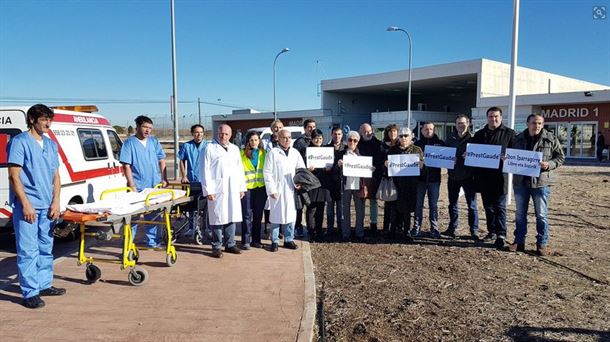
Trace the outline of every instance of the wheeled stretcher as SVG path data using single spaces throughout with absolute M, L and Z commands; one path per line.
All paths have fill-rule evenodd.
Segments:
M 171 268 L 177 261 L 177 254 L 173 242 L 170 216 L 181 210 L 171 211 L 194 200 L 189 194 L 189 188 L 185 191 L 170 189 L 163 189 L 155 188 L 148 191 L 142 201 L 123 205 L 120 209 L 94 213 L 85 212 L 96 209 L 86 209 L 85 205 L 70 205 L 63 216 L 64 221 L 78 223 L 80 227 L 80 240 L 78 265 L 86 265 L 85 276 L 90 283 L 96 282 L 101 276 L 101 270 L 93 263 L 100 262 L 120 264 L 121 269 L 129 269 L 128 278 L 129 283 L 135 286 L 143 285 L 148 279 L 148 274 L 146 270 L 136 264 L 139 258 L 139 250 L 150 249 L 136 246 L 132 234 L 132 224 L 148 224 L 163 225 L 166 236 L 166 246 L 162 248 L 155 248 L 154 250 L 164 251 L 166 255 L 166 264 Z M 94 258 L 85 254 L 85 241 L 87 237 L 94 237 L 100 240 L 108 241 L 114 238 L 123 238 L 122 254 L 119 260 L 104 258 Z M 132 188 L 117 188 L 102 192 L 99 204 L 108 204 L 103 201 L 109 194 L 130 193 Z M 143 215 L 156 211 L 156 216 L 150 220 L 137 219 Z M 99 227 L 97 232 L 86 232 L 86 227 Z M 119 234 L 122 228 L 122 235 Z

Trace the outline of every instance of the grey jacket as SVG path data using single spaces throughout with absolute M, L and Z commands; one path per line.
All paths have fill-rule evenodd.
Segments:
M 535 151 L 542 152 L 543 156 L 542 160 L 549 163 L 549 169 L 545 170 L 541 170 L 540 177 L 531 177 L 514 174 L 513 183 L 514 186 L 525 186 L 529 188 L 539 188 L 551 185 L 553 184 L 553 179 L 551 171 L 559 167 L 564 163 L 565 157 L 563 150 L 558 139 L 550 132 L 544 129 L 543 129 L 540 137 L 531 150 Z M 527 150 L 527 139 L 528 131 L 526 129 L 515 137 L 513 148 L 518 149 Z

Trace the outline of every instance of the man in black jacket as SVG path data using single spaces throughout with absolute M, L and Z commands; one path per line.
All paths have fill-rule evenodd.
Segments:
M 306 159 L 306 150 L 309 145 L 310 147 L 312 133 L 316 128 L 316 121 L 312 119 L 306 119 L 303 123 L 304 133 L 294 141 L 293 146 L 301 155 L 304 161 Z M 301 209 L 297 209 L 297 215 L 295 225 L 295 237 L 304 237 L 304 231 L 302 223 L 302 215 L 303 211 L 301 207 Z
M 495 241 L 494 245 L 499 249 L 503 249 L 505 245 L 506 234 L 507 230 L 506 225 L 506 194 L 509 192 L 508 175 L 502 172 L 503 164 L 501 160 L 498 169 L 480 168 L 475 168 L 475 182 L 478 192 L 480 192 L 485 210 L 488 233 L 484 240 Z M 502 146 L 502 154 L 504 154 L 506 148 L 512 148 L 515 137 L 515 131 L 502 124 L 502 110 L 497 107 L 492 107 L 487 110 L 487 125 L 475 133 L 472 142 L 480 144 L 498 145 Z
M 458 204 L 460 189 L 464 190 L 465 197 L 468 209 L 468 222 L 471 236 L 475 241 L 479 241 L 479 224 L 476 194 L 473 178 L 473 168 L 464 165 L 464 155 L 468 143 L 471 142 L 473 135 L 469 130 L 470 120 L 468 116 L 461 114 L 456 117 L 456 127 L 446 140 L 447 146 L 456 148 L 456 161 L 453 169 L 448 170 L 448 185 L 447 183 L 449 206 L 449 213 L 450 221 L 447 230 L 441 234 L 455 238 L 458 227 L 459 209 Z
M 420 235 L 420 230 L 423 220 L 423 212 L 424 200 L 427 192 L 428 198 L 430 229 L 430 236 L 438 240 L 441 236 L 438 227 L 438 202 L 441 178 L 441 168 L 424 166 L 421 170 L 417 183 L 417 199 L 415 211 L 415 221 L 414 226 L 411 232 L 412 237 Z M 414 143 L 424 151 L 426 145 L 439 146 L 444 146 L 445 144 L 434 132 L 434 124 L 430 122 L 423 122 L 421 129 L 422 138 Z
M 384 160 L 383 155 L 381 152 L 381 142 L 374 134 L 372 126 L 368 123 L 364 123 L 360 126 L 359 133 L 361 137 L 357 147 L 361 156 L 371 156 L 373 160 L 373 165 L 375 168 L 372 175 L 372 178 L 365 180 L 369 189 L 368 192 L 370 220 L 370 229 L 373 235 L 377 230 L 378 208 L 377 203 L 376 194 L 383 172 L 383 166 Z
M 341 229 L 343 220 L 342 203 L 341 175 L 333 173 L 332 170 L 326 171 L 329 173 L 328 178 L 330 180 L 328 187 L 330 192 L 331 200 L 327 205 L 327 234 L 331 236 L 336 216 L 337 229 Z M 331 132 L 332 140 L 324 147 L 333 147 L 335 153 L 334 164 L 337 164 L 339 154 L 347 147 L 343 139 L 343 129 L 339 126 L 334 126 Z

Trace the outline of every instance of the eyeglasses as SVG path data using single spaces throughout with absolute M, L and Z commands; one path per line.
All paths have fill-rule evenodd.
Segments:
M 357 142 L 360 140 L 352 138 L 348 138 L 347 141 L 350 142 Z
M 402 134 L 404 135 L 399 135 L 399 138 L 406 138 L 410 137 L 410 135 Z

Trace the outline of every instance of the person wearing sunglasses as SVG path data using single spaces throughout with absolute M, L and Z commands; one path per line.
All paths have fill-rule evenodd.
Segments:
M 342 228 L 342 241 L 349 241 L 351 238 L 351 203 L 353 198 L 356 214 L 356 241 L 360 242 L 364 240 L 364 198 L 361 198 L 358 194 L 361 184 L 360 177 L 351 177 L 341 176 L 343 193 L 342 198 L 344 214 Z M 345 150 L 339 154 L 339 159 L 334 170 L 342 175 L 343 157 L 346 155 L 360 156 L 357 145 L 361 138 L 357 131 L 350 131 L 347 136 L 347 145 Z
M 399 233 L 402 227 L 405 242 L 412 242 L 413 238 L 409 234 L 409 229 L 411 225 L 411 216 L 414 211 L 416 206 L 417 184 L 418 176 L 403 176 L 399 177 L 392 177 L 395 186 L 397 191 L 397 198 L 395 206 L 396 209 L 393 223 L 389 226 L 390 232 L 390 236 L 395 236 L 397 232 Z M 423 165 L 423 152 L 420 147 L 416 146 L 412 141 L 413 136 L 411 130 L 406 127 L 402 127 L 398 132 L 398 144 L 391 147 L 388 151 L 388 155 L 411 154 L 418 154 L 420 157 L 420 169 Z M 388 161 L 386 159 L 385 164 L 387 172 Z

